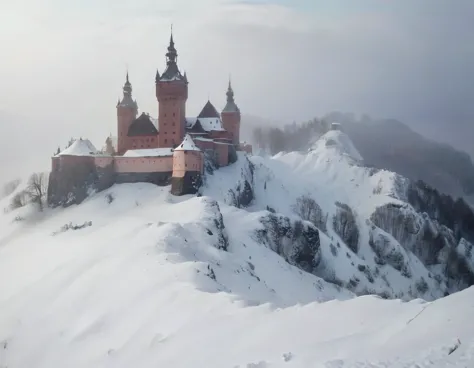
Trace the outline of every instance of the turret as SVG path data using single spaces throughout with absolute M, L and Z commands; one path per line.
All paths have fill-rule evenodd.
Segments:
M 187 134 L 182 142 L 174 149 L 173 156 L 173 167 L 171 193 L 175 195 L 193 194 L 197 192 L 202 182 L 202 175 L 204 167 L 204 157 L 203 153 L 195 144 L 189 134 Z
M 183 139 L 185 134 L 186 124 L 185 118 L 186 114 L 186 103 L 188 95 L 188 83 L 187 76 L 180 73 L 177 63 L 177 52 L 174 42 L 172 33 L 171 32 L 170 41 L 166 54 L 167 64 L 165 71 L 160 76 L 158 71 L 155 78 L 156 88 L 156 96 L 158 101 L 159 141 L 159 147 L 176 147 Z
M 240 111 L 234 100 L 234 94 L 231 83 L 230 78 L 229 80 L 228 88 L 226 93 L 227 97 L 227 102 L 221 114 L 224 129 L 228 131 L 233 144 L 238 147 L 240 140 L 240 126 L 241 116 Z
M 137 102 L 132 99 L 132 86 L 129 80 L 129 76 L 127 71 L 126 77 L 126 81 L 123 87 L 123 96 L 122 100 L 119 99 L 117 106 L 117 154 L 122 155 L 128 149 L 127 142 L 128 142 L 127 135 L 128 130 L 133 121 L 137 118 L 138 110 Z

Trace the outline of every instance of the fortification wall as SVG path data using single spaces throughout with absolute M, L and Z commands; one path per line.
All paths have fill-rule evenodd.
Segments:
M 227 166 L 229 162 L 229 157 L 228 159 L 229 153 L 229 146 L 228 144 L 220 143 L 215 143 L 215 148 L 217 156 L 217 162 L 220 167 L 225 166 Z
M 108 165 L 113 165 L 114 161 L 114 157 L 110 156 L 95 156 L 94 159 L 94 164 L 99 168 L 104 168 L 110 166 Z
M 173 155 L 173 177 L 184 177 L 187 171 L 199 172 L 199 173 L 203 172 L 203 155 L 201 151 L 175 151 Z
M 173 170 L 173 156 L 167 156 L 163 157 L 115 157 L 115 170 L 117 174 L 126 173 L 143 173 L 164 172 L 171 173 Z

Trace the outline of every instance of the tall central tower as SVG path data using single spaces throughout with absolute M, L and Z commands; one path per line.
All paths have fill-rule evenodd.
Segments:
M 138 111 L 137 101 L 132 99 L 132 87 L 129 78 L 128 71 L 126 77 L 126 81 L 123 87 L 123 97 L 121 101 L 119 100 L 117 104 L 117 130 L 118 128 L 117 137 L 117 153 L 122 156 L 128 148 L 128 140 L 127 136 L 128 130 L 133 121 L 136 119 Z
M 166 69 L 162 75 L 157 71 L 155 82 L 156 84 L 156 96 L 158 101 L 159 137 L 159 147 L 176 147 L 183 139 L 185 134 L 186 124 L 185 116 L 186 110 L 186 103 L 188 95 L 188 82 L 185 72 L 183 76 L 179 70 L 177 63 L 177 52 L 174 45 L 173 34 L 171 33 L 170 41 L 166 55 L 167 63 Z

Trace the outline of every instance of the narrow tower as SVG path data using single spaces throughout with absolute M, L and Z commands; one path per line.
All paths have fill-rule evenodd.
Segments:
M 173 34 L 171 33 L 170 41 L 166 55 L 167 61 L 167 66 L 161 77 L 157 71 L 155 80 L 156 86 L 156 96 L 158 101 L 159 131 L 159 147 L 175 147 L 182 142 L 184 138 L 186 126 L 185 114 L 186 102 L 188 95 L 188 83 L 186 75 L 183 76 L 179 70 L 177 63 L 177 52 L 174 45 Z
M 223 126 L 228 131 L 233 144 L 238 147 L 240 143 L 240 126 L 241 116 L 240 111 L 234 100 L 234 93 L 232 88 L 230 78 L 229 80 L 228 89 L 226 93 L 227 97 L 227 102 L 221 114 Z
M 126 81 L 123 87 L 123 97 L 121 101 L 119 100 L 117 104 L 117 155 L 123 155 L 128 148 L 127 144 L 128 140 L 127 136 L 128 130 L 130 126 L 137 116 L 138 110 L 137 102 L 132 99 L 132 87 L 129 81 L 129 76 L 127 71 L 126 77 Z

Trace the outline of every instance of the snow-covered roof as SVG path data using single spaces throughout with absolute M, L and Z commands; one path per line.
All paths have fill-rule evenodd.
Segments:
M 191 129 L 195 124 L 197 120 L 197 117 L 187 117 L 185 118 L 186 122 L 186 127 L 189 129 Z
M 76 140 L 67 148 L 58 154 L 58 156 L 66 156 L 64 155 L 73 156 L 93 156 L 98 154 L 98 151 L 92 143 L 87 139 L 81 139 Z
M 149 149 L 140 149 L 130 150 L 126 151 L 123 157 L 128 157 L 132 158 L 137 157 L 161 157 L 172 156 L 172 148 L 151 148 Z
M 158 118 L 154 118 L 150 116 L 149 117 L 150 121 L 151 121 L 157 130 L 158 132 L 159 130 Z
M 204 141 L 211 142 L 215 141 L 213 139 L 201 137 L 198 136 L 193 138 L 195 140 Z
M 223 127 L 221 119 L 219 118 L 211 117 L 213 118 L 198 118 L 198 120 L 204 130 L 208 132 L 211 131 L 222 131 L 226 130 Z
M 198 121 L 202 128 L 205 132 L 216 131 L 225 131 L 224 126 L 223 128 L 222 120 L 218 117 L 186 117 L 186 128 L 189 129 L 193 129 Z
M 175 151 L 199 151 L 201 150 L 197 147 L 189 134 L 186 134 L 185 138 L 179 146 L 175 148 Z

